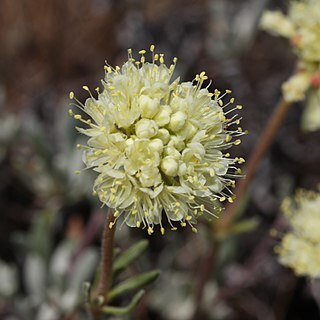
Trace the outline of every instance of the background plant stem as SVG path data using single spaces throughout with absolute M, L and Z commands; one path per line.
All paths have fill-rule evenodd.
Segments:
M 235 190 L 236 200 L 232 203 L 228 204 L 221 220 L 217 224 L 217 229 L 220 231 L 224 231 L 228 229 L 232 223 L 235 218 L 237 212 L 237 208 L 243 196 L 246 192 L 257 169 L 262 159 L 268 150 L 273 140 L 289 109 L 292 104 L 282 99 L 277 105 L 272 115 L 259 138 L 255 147 L 252 154 L 249 159 L 246 167 L 244 171 L 245 175 L 245 178 L 239 181 Z
M 232 224 L 236 216 L 237 211 L 237 207 L 242 197 L 246 192 L 257 169 L 262 159 L 268 150 L 277 132 L 292 104 L 281 99 L 277 105 L 272 115 L 260 136 L 246 167 L 245 171 L 245 178 L 240 181 L 235 190 L 236 200 L 227 206 L 222 219 L 215 224 L 215 232 L 223 233 L 227 231 Z M 197 320 L 200 311 L 202 298 L 206 283 L 209 281 L 214 265 L 216 252 L 218 249 L 218 245 L 213 245 L 209 252 L 207 254 L 207 258 L 206 262 L 202 267 L 196 288 L 195 301 L 195 310 L 193 314 L 190 318 L 192 320 Z

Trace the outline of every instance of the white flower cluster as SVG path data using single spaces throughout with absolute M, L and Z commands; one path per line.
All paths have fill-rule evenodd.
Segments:
M 230 91 L 222 94 L 216 89 L 213 94 L 201 86 L 207 77 L 203 71 L 191 82 L 171 81 L 176 62 L 176 57 L 169 68 L 164 63 L 164 55 L 154 53 L 154 46 L 150 46 L 152 61 L 146 62 L 146 50 L 140 50 L 140 59 L 136 61 L 132 56 L 131 50 L 128 50 L 128 61 L 120 68 L 107 65 L 102 92 L 97 89 L 98 94 L 97 98 L 92 96 L 82 105 L 70 92 L 70 98 L 76 100 L 76 105 L 91 118 L 87 120 L 70 110 L 71 115 L 90 127 L 77 129 L 89 138 L 86 146 L 78 145 L 83 151 L 83 159 L 88 168 L 92 168 L 99 173 L 94 185 L 94 191 L 99 197 L 101 202 L 114 209 L 114 216 L 117 218 L 122 215 L 126 224 L 133 227 L 146 227 L 149 234 L 153 232 L 154 225 L 159 223 L 161 234 L 165 231 L 162 221 L 163 213 L 174 231 L 173 221 L 180 221 L 182 226 L 190 225 L 194 231 L 197 218 L 205 212 L 215 216 L 214 210 L 219 207 L 215 203 L 226 200 L 233 201 L 231 189 L 235 183 L 234 178 L 241 172 L 235 165 L 245 161 L 241 158 L 232 158 L 224 150 L 241 142 L 238 136 L 245 134 L 239 126 L 240 121 L 236 114 L 229 116 L 231 112 L 242 108 L 238 105 L 224 113 L 224 108 L 235 102 L 232 97 L 224 106 L 223 99 Z M 90 92 L 86 85 L 84 89 Z

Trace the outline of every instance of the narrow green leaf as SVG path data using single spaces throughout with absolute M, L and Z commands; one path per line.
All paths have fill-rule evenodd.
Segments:
M 132 246 L 120 255 L 114 262 L 113 267 L 113 271 L 114 275 L 118 274 L 122 271 L 130 264 L 138 258 L 146 249 L 148 245 L 148 241 L 146 240 L 142 240 Z
M 110 291 L 108 294 L 108 301 L 109 301 L 120 295 L 143 287 L 156 280 L 160 274 L 160 270 L 153 270 L 155 271 L 146 272 L 131 278 L 122 282 L 116 286 L 112 289 Z
M 232 235 L 244 233 L 249 232 L 255 229 L 256 229 L 259 224 L 260 220 L 254 217 L 255 218 L 246 219 L 234 224 L 230 229 L 229 233 Z
M 118 307 L 106 306 L 101 309 L 103 313 L 118 316 L 122 316 L 130 313 L 138 304 L 141 300 L 145 292 L 144 290 L 140 290 L 133 298 L 127 307 Z

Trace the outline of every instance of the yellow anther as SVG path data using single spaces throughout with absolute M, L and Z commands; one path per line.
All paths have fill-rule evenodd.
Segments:
M 234 145 L 239 145 L 241 142 L 240 138 L 239 140 L 238 138 L 235 142 L 234 140 Z
M 223 105 L 223 101 L 222 100 L 218 100 L 219 107 L 220 105 L 222 108 Z
M 146 52 L 146 50 L 140 50 L 139 53 L 140 55 L 144 55 Z
M 87 91 L 89 91 L 89 90 L 88 86 L 83 86 L 82 88 Z
M 78 144 L 76 145 L 77 149 L 81 149 L 82 145 L 81 147 L 81 144 Z
M 244 107 L 242 105 L 238 105 L 235 107 L 239 110 L 240 110 Z
M 114 224 L 115 223 L 111 222 L 109 224 L 109 229 L 113 229 L 112 228 Z
M 82 172 L 79 170 L 75 170 L 74 173 L 76 174 L 80 174 Z
M 236 98 L 231 98 L 230 101 L 230 103 L 234 103 L 235 99 Z
M 234 201 L 232 197 L 228 197 L 228 201 L 229 203 L 233 203 Z
M 198 231 L 195 227 L 192 227 L 192 231 L 195 233 L 199 232 Z
M 213 177 L 215 176 L 215 172 L 213 168 L 212 167 L 209 171 L 210 176 Z
M 157 54 L 154 55 L 154 59 L 156 62 L 159 58 L 159 55 Z
M 186 227 L 186 222 L 181 222 L 181 226 L 184 227 Z
M 73 111 L 74 110 L 70 109 L 69 108 L 68 113 L 71 117 L 72 116 L 74 115 Z
M 172 231 L 176 231 L 178 229 L 176 227 L 172 227 L 171 229 Z
M 176 57 L 173 58 L 173 63 L 176 64 L 178 60 L 178 58 Z
M 232 138 L 230 134 L 227 134 L 226 137 L 225 141 L 228 142 L 230 142 Z
M 71 91 L 69 94 L 69 98 L 72 99 L 74 99 L 74 92 Z
M 136 227 L 139 228 L 140 228 L 141 222 L 139 221 L 136 222 Z
M 113 215 L 116 219 L 120 214 L 121 213 L 117 210 L 116 210 Z
M 219 198 L 219 201 L 222 202 L 226 200 L 226 198 L 227 197 L 223 196 Z
M 74 114 L 74 118 L 77 120 L 79 120 L 83 117 L 81 115 L 77 114 L 75 116 Z
M 203 204 L 201 205 L 200 206 L 200 211 L 203 212 L 205 208 Z
M 162 65 L 164 62 L 164 54 L 160 54 L 160 58 L 159 61 Z
M 165 233 L 165 230 L 162 226 L 160 230 L 162 235 L 166 234 Z
M 228 89 L 225 91 L 227 94 L 231 94 L 232 92 L 233 91 Z
M 176 202 L 175 205 L 176 207 L 180 207 L 182 205 L 178 202 Z
M 148 233 L 150 236 L 153 232 L 153 229 L 150 225 L 148 228 Z
M 153 45 L 150 46 L 150 51 L 153 52 L 154 52 L 155 48 L 155 46 Z
M 97 194 L 96 190 L 95 192 L 94 190 L 92 193 L 93 196 L 96 196 Z
M 186 219 L 188 221 L 192 220 L 192 216 L 187 216 Z

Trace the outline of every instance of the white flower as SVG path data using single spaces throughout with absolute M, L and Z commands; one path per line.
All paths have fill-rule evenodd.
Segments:
M 178 79 L 171 81 L 176 61 L 168 68 L 164 63 L 164 55 L 154 54 L 154 46 L 151 46 L 152 62 L 146 62 L 145 50 L 140 51 L 141 57 L 139 61 L 135 61 L 129 49 L 128 60 L 122 67 L 113 68 L 107 65 L 102 93 L 97 88 L 98 98 L 92 96 L 83 104 L 76 100 L 78 107 L 92 118 L 87 120 L 70 110 L 70 114 L 87 125 L 88 129 L 78 128 L 80 132 L 89 137 L 87 146 L 80 146 L 83 150 L 83 158 L 87 167 L 94 169 L 98 174 L 94 184 L 94 191 L 102 202 L 113 209 L 117 219 L 120 215 L 129 226 L 146 227 L 150 235 L 153 231 L 154 225 L 159 223 L 161 232 L 164 233 L 163 218 L 165 216 L 174 231 L 173 221 L 179 221 L 182 226 L 190 225 L 194 231 L 197 218 L 205 212 L 213 216 L 220 207 L 218 203 L 227 199 L 232 202 L 233 195 L 230 188 L 234 187 L 234 179 L 240 172 L 235 163 L 243 163 L 243 158 L 231 158 L 225 150 L 241 141 L 237 137 L 245 134 L 239 126 L 240 121 L 236 114 L 229 115 L 242 106 L 237 106 L 224 113 L 225 108 L 234 103 L 233 97 L 224 105 L 223 101 L 230 91 L 222 94 L 216 89 L 213 94 L 201 86 L 207 77 L 203 71 L 193 81 L 180 83 Z M 69 97 L 75 98 L 72 92 Z

